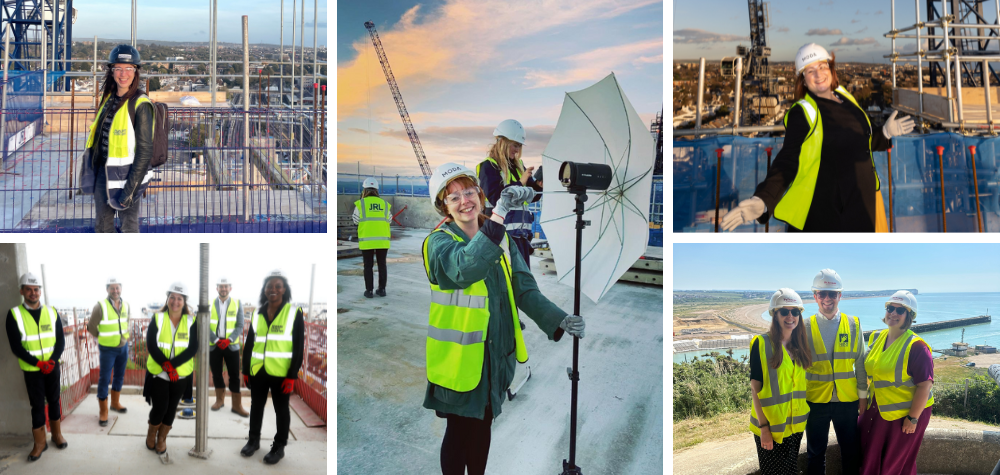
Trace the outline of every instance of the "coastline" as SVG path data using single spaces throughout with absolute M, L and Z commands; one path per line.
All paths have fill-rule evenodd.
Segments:
M 753 304 L 723 313 L 723 319 L 745 326 L 766 331 L 769 326 L 764 319 L 760 318 L 761 314 L 767 311 L 769 304 Z M 843 298 L 840 300 L 870 299 L 879 297 L 850 297 L 848 298 Z M 814 303 L 814 298 L 803 298 L 803 303 Z

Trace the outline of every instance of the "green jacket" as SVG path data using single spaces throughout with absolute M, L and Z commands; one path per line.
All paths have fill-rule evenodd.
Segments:
M 488 400 L 491 406 L 494 418 L 500 415 L 506 392 L 513 379 L 516 361 L 514 353 L 515 345 L 513 324 L 508 298 L 489 298 L 490 319 L 482 377 L 479 385 L 470 392 L 459 393 L 428 382 L 423 407 L 441 412 L 483 419 Z M 463 243 L 455 241 L 445 233 L 432 233 L 427 243 L 428 265 L 431 277 L 444 289 L 464 288 L 484 278 L 490 295 L 506 295 L 505 281 L 499 259 L 503 251 L 481 231 L 471 239 L 456 225 L 450 222 L 442 225 L 467 241 Z M 516 245 L 510 247 L 513 276 L 514 296 L 517 307 L 536 323 L 551 341 L 559 341 L 564 331 L 558 327 L 567 313 L 547 299 L 538 289 L 535 279 L 518 253 Z

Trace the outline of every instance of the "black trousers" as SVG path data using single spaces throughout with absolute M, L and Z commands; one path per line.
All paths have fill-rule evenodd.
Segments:
M 283 446 L 287 445 L 290 421 L 289 399 L 291 394 L 283 394 L 281 386 L 285 378 L 270 376 L 261 369 L 256 376 L 250 376 L 251 403 L 250 414 L 250 429 L 249 436 L 250 440 L 260 441 L 263 416 L 269 390 L 274 408 L 276 417 L 277 431 L 274 437 L 274 443 Z
M 187 381 L 184 390 L 182 397 L 183 400 L 193 400 L 193 382 L 194 374 L 192 373 L 191 377 L 186 378 Z
M 443 475 L 464 475 L 467 467 L 469 475 L 481 475 L 485 473 L 491 440 L 492 410 L 487 406 L 484 419 L 465 417 L 447 413 L 447 425 L 441 448 L 440 460 Z
M 374 278 L 373 273 L 374 261 L 377 260 L 379 272 L 379 289 L 385 289 L 387 280 L 386 263 L 386 257 L 388 249 L 370 249 L 368 250 L 361 250 L 362 254 L 364 266 L 364 277 L 367 292 L 373 290 L 373 285 Z
M 830 425 L 832 421 L 842 456 L 842 474 L 847 475 L 858 474 L 860 470 L 861 452 L 858 425 L 858 402 L 809 403 L 810 410 L 805 431 L 807 441 L 808 463 L 808 474 L 826 474 L 825 460 Z
M 152 402 L 152 407 L 149 414 L 149 424 L 154 425 L 165 424 L 163 425 L 172 426 L 180 399 L 186 388 L 189 388 L 192 380 L 191 376 L 175 382 L 172 382 L 156 377 L 150 379 L 152 386 L 151 390 Z
M 222 365 L 224 360 L 229 377 L 229 388 L 234 394 L 240 392 L 240 382 L 239 351 L 232 351 L 228 349 L 218 349 L 217 347 L 210 350 L 210 368 L 212 373 L 214 384 L 216 389 L 226 389 L 223 377 Z
M 46 420 L 45 414 L 46 400 L 48 401 L 48 416 L 50 420 L 61 420 L 60 393 L 60 366 L 57 364 L 54 370 L 46 376 L 39 371 L 30 372 L 23 371 L 25 383 L 31 409 L 32 429 L 37 429 L 45 426 Z
M 107 177 L 103 166 L 96 171 L 94 199 L 95 219 L 95 233 L 116 233 L 114 221 L 116 210 L 107 204 L 108 197 L 106 188 L 107 184 Z M 118 215 L 121 222 L 121 233 L 139 233 L 140 198 L 136 196 L 131 207 L 122 211 L 118 211 Z

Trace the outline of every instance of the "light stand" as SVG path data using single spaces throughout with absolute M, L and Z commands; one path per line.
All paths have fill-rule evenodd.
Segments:
M 562 475 L 582 475 L 581 468 L 575 465 L 576 443 L 577 401 L 579 374 L 578 370 L 579 338 L 573 335 L 573 367 L 567 369 L 572 388 L 571 395 L 570 446 L 569 460 L 564 459 Z M 567 191 L 574 194 L 576 203 L 575 212 L 577 216 L 576 223 L 574 294 L 574 315 L 580 315 L 580 293 L 582 246 L 582 230 L 591 223 L 582 219 L 585 208 L 584 204 L 587 200 L 586 187 L 570 186 Z

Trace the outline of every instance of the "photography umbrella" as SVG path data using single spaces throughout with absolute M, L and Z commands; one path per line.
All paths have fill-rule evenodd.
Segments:
M 574 286 L 574 313 L 580 315 L 580 293 L 585 293 L 595 304 L 610 288 L 644 253 L 648 240 L 648 219 L 654 158 L 654 143 L 649 131 L 632 106 L 612 73 L 592 87 L 566 94 L 556 129 L 543 154 L 544 194 L 541 220 L 555 263 L 559 282 Z M 562 186 L 560 171 L 564 162 L 601 164 L 610 167 L 612 175 L 608 189 L 596 190 L 569 189 Z M 574 337 L 573 366 L 569 370 L 572 386 L 569 459 L 563 461 L 563 474 L 581 474 L 581 469 L 575 465 L 579 339 Z

